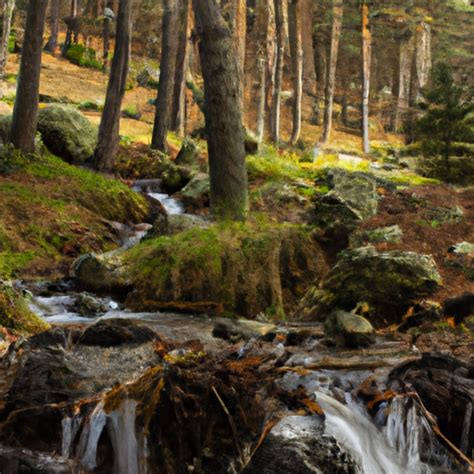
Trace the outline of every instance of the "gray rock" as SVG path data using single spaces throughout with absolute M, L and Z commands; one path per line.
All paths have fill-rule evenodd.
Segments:
M 340 259 L 323 281 L 321 286 L 309 290 L 297 310 L 301 318 L 308 319 L 320 318 L 337 308 L 350 311 L 359 303 L 366 303 L 368 307 L 368 318 L 373 325 L 384 326 L 391 323 L 398 323 L 410 305 L 412 301 L 432 294 L 442 283 L 436 264 L 432 257 L 411 252 L 395 251 L 378 253 L 373 247 L 369 246 L 343 252 Z
M 348 312 L 339 310 L 332 313 L 327 317 L 325 326 L 328 334 L 335 337 L 337 342 L 348 347 L 365 347 L 375 342 L 375 331 L 371 323 L 361 316 Z
M 356 232 L 350 237 L 351 246 L 355 247 L 359 247 L 366 243 L 398 243 L 401 241 L 403 234 L 402 229 L 398 225 L 394 225 L 389 227 L 379 228 L 371 230 L 365 230 Z
M 77 297 L 74 305 L 74 309 L 83 316 L 93 318 L 106 313 L 108 309 L 106 304 L 102 301 L 95 297 L 87 293 L 80 293 Z
M 199 173 L 181 190 L 180 195 L 187 210 L 188 209 L 199 209 L 208 206 L 209 204 L 210 182 L 209 175 L 203 173 Z
M 349 454 L 344 452 L 333 437 L 324 434 L 324 421 L 318 417 L 288 416 L 279 422 L 271 431 L 248 466 L 244 469 L 243 474 L 273 474 L 277 473 L 310 474 L 318 473 L 325 474 L 346 474 L 359 472 L 356 463 Z
M 194 141 L 190 139 L 186 139 L 183 143 L 182 147 L 179 152 L 175 160 L 175 165 L 193 165 L 197 164 L 199 154 L 199 150 L 197 145 Z
M 41 109 L 38 114 L 38 131 L 41 133 L 43 142 L 50 151 L 66 161 L 73 163 L 81 163 L 87 160 L 93 156 L 94 151 L 97 139 L 97 129 L 87 118 L 74 108 L 61 105 L 52 105 L 44 109 Z

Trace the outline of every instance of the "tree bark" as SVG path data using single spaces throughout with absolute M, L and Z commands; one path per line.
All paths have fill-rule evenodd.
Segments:
M 245 86 L 245 59 L 246 53 L 247 13 L 247 0 L 222 0 L 221 7 L 225 13 L 224 17 L 227 17 L 230 28 L 235 40 L 238 63 L 241 70 L 240 79 L 242 81 L 241 88 L 243 92 L 241 100 L 243 106 Z
M 179 19 L 178 0 L 165 0 L 162 30 L 162 46 L 160 68 L 160 75 L 154 125 L 152 137 L 152 148 L 167 152 L 168 148 L 167 143 L 167 134 L 169 129 L 171 116 L 171 104 L 173 95 L 176 65 L 176 59 L 178 47 L 178 23 Z
M 283 72 L 285 49 L 285 21 L 284 17 L 283 4 L 282 0 L 274 0 L 275 14 L 275 21 L 277 41 L 276 44 L 276 59 L 274 85 L 273 95 L 272 99 L 271 116 L 270 125 L 271 123 L 271 138 L 274 143 L 278 143 L 280 139 L 280 121 L 281 95 Z
M 110 33 L 111 19 L 107 18 L 103 18 L 103 67 L 104 71 L 107 71 L 108 67 L 109 60 L 110 38 Z
M 290 142 L 291 145 L 295 145 L 299 138 L 301 130 L 303 80 L 303 57 L 301 27 L 301 0 L 290 0 L 288 13 L 289 25 L 290 52 L 292 69 L 293 91 L 293 104 L 292 108 L 293 116 L 292 132 Z
M 66 56 L 67 51 L 73 40 L 73 31 L 70 25 L 72 23 L 68 23 L 65 40 L 63 46 L 62 51 L 61 53 L 63 57 L 67 57 Z M 74 19 L 77 15 L 77 0 L 71 0 L 70 9 L 70 17 Z
M 10 36 L 11 26 L 13 11 L 15 7 L 15 0 L 5 0 L 3 14 L 2 36 L 1 40 L 0 49 L 0 77 L 4 77 L 9 51 L 9 40 Z
M 14 146 L 26 154 L 35 152 L 35 139 L 37 124 L 37 118 L 42 54 L 43 38 L 48 0 L 30 0 L 27 13 L 18 82 L 12 121 L 11 140 Z
M 361 6 L 362 28 L 362 131 L 363 149 L 364 153 L 370 153 L 369 132 L 369 106 L 370 84 L 371 59 L 372 41 L 372 37 L 369 25 L 369 8 L 366 2 L 364 1 Z
M 316 76 L 314 58 L 313 35 L 313 27 L 314 5 L 313 0 L 301 0 L 301 29 L 303 58 L 303 77 L 305 90 L 307 90 L 312 94 L 316 94 Z
M 50 51 L 54 55 L 56 50 L 59 30 L 60 5 L 60 0 L 50 0 L 50 36 L 44 50 Z
M 210 202 L 212 215 L 219 219 L 245 220 L 248 209 L 247 184 L 247 172 L 245 162 L 244 128 L 242 122 L 242 111 L 241 102 L 242 92 L 241 69 L 238 63 L 235 41 L 218 8 L 215 0 L 193 0 L 199 47 L 205 90 L 205 102 L 204 109 L 208 139 L 208 145 L 210 176 Z
M 133 0 L 120 0 L 117 18 L 117 28 L 114 53 L 112 62 L 104 108 L 99 129 L 98 143 L 94 155 L 94 165 L 97 170 L 107 170 L 111 168 L 115 159 L 117 153 L 119 142 L 119 130 L 122 100 L 125 93 L 130 53 L 132 22 L 132 10 Z
M 323 134 L 321 138 L 321 143 L 327 143 L 330 137 L 332 126 L 332 122 L 333 104 L 335 87 L 338 53 L 339 43 L 341 32 L 343 13 L 343 4 L 342 0 L 333 0 L 332 12 L 333 16 L 332 22 L 331 41 L 327 74 L 325 97 L 325 104 L 323 128 Z
M 176 63 L 171 119 L 171 129 L 177 132 L 179 136 L 184 137 L 186 132 L 185 128 L 186 118 L 186 73 L 189 62 L 189 49 L 188 40 L 190 36 L 190 7 L 189 0 L 181 0 L 179 10 L 179 41 L 176 59 Z

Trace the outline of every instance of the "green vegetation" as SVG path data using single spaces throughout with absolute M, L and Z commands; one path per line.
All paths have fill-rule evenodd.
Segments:
M 425 102 L 420 105 L 426 113 L 415 124 L 415 137 L 421 144 L 422 150 L 425 156 L 439 156 L 444 160 L 445 172 L 445 179 L 452 180 L 451 159 L 454 142 L 474 143 L 474 122 L 470 116 L 474 109 L 472 92 L 455 82 L 453 70 L 447 63 L 439 63 L 433 71 L 433 86 L 425 92 Z
M 48 325 L 30 311 L 26 302 L 19 292 L 12 287 L 0 281 L 0 327 L 5 327 L 16 332 L 36 333 L 48 329 Z
M 69 47 L 66 54 L 67 59 L 78 66 L 87 67 L 95 69 L 102 70 L 102 63 L 96 59 L 96 53 L 94 49 L 88 48 L 81 44 L 74 44 Z
M 76 256 L 91 251 L 109 250 L 113 244 L 111 231 L 106 224 L 106 220 L 125 222 L 140 222 L 146 217 L 147 205 L 143 198 L 118 181 L 106 178 L 90 171 L 72 166 L 50 154 L 25 157 L 8 147 L 1 147 L 0 152 L 0 191 L 2 198 L 0 202 L 0 278 L 14 278 L 26 273 L 30 276 L 37 274 L 52 273 Z

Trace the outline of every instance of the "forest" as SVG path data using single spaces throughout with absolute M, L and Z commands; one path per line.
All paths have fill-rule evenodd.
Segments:
M 0 474 L 439 474 L 474 473 L 474 0 L 0 0 Z

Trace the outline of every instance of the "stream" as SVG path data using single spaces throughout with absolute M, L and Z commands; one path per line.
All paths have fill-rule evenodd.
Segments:
M 94 388 L 81 394 L 69 408 L 60 410 L 60 441 L 56 456 L 23 449 L 19 455 L 13 448 L 0 445 L 0 457 L 26 456 L 31 464 L 43 469 L 35 472 L 112 472 L 116 474 L 144 474 L 157 472 L 152 460 L 158 458 L 156 440 L 151 438 L 147 416 L 148 404 L 159 403 L 148 392 L 142 393 L 141 376 L 161 363 L 153 343 L 115 348 L 91 347 L 69 342 L 74 330 L 92 328 L 99 323 L 131 321 L 156 332 L 161 337 L 184 344 L 199 339 L 209 356 L 231 350 L 231 342 L 213 336 L 215 324 L 229 324 L 226 319 L 161 312 L 151 313 L 135 313 L 122 308 L 120 303 L 111 298 L 71 291 L 66 293 L 31 296 L 30 309 L 65 334 L 64 345 L 55 356 L 67 362 L 67 373 L 81 375 L 79 386 L 91 383 Z M 235 326 L 245 328 L 247 336 L 239 344 L 235 360 L 251 358 L 253 353 L 280 359 L 288 350 L 287 367 L 294 361 L 296 367 L 321 365 L 319 369 L 310 369 L 301 374 L 296 371 L 282 372 L 276 382 L 286 393 L 294 393 L 302 386 L 310 398 L 320 405 L 324 415 L 311 417 L 291 416 L 285 418 L 270 431 L 278 441 L 276 449 L 270 446 L 270 457 L 277 459 L 282 446 L 303 458 L 306 469 L 298 472 L 381 474 L 435 474 L 464 471 L 455 469 L 450 457 L 437 441 L 426 418 L 411 398 L 397 397 L 379 404 L 375 413 L 369 414 L 365 406 L 355 394 L 358 386 L 370 376 L 386 377 L 392 368 L 407 359 L 396 344 L 381 344 L 373 349 L 354 351 L 349 354 L 333 349 L 326 349 L 319 344 L 322 334 L 310 326 L 281 324 L 275 331 L 287 334 L 314 329 L 313 336 L 299 346 L 285 347 L 277 337 L 264 343 L 259 338 L 269 324 L 235 321 Z M 147 181 L 136 183 L 135 188 L 160 201 L 169 214 L 184 214 L 184 208 L 180 202 L 159 191 L 159 183 Z M 337 459 L 343 459 L 337 468 L 322 464 L 317 451 L 309 447 L 316 438 L 330 453 L 342 452 Z M 350 359 L 361 360 L 360 364 L 352 369 L 323 369 L 324 364 L 330 359 L 328 366 L 343 366 Z M 178 358 L 191 354 L 189 349 L 173 349 L 168 354 Z M 253 460 L 244 471 L 253 474 L 264 472 L 259 468 L 252 469 Z M 111 402 L 115 390 L 122 390 L 125 395 Z M 232 461 L 228 469 L 214 472 L 239 472 Z M 127 248 L 143 237 L 144 233 L 126 243 Z M 28 369 L 28 364 L 20 363 L 16 370 Z M 244 466 L 250 459 L 244 462 L 246 449 L 239 460 Z M 373 360 L 373 369 L 363 366 Z M 280 472 L 268 466 L 265 472 Z M 180 429 L 194 430 L 191 424 Z M 11 362 L 14 367 L 21 356 Z M 188 473 L 196 469 L 188 466 Z M 128 392 L 136 393 L 132 399 Z M 195 471 L 209 474 L 203 469 Z

